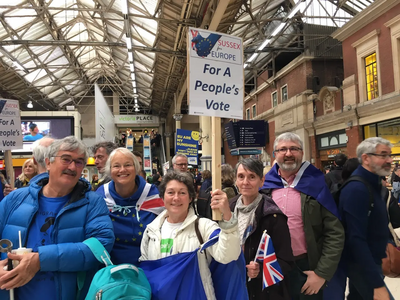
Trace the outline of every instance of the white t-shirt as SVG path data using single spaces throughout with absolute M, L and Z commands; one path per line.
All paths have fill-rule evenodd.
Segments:
M 182 221 L 181 223 L 169 223 L 166 218 L 161 229 L 161 242 L 160 246 L 161 252 L 161 257 L 163 258 L 168 256 L 171 255 L 173 247 L 173 242 L 176 232 L 180 227 L 182 225 Z

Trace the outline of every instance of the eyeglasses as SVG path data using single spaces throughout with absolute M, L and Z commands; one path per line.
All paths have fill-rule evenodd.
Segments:
M 292 153 L 297 153 L 303 150 L 302 148 L 296 147 L 292 147 L 288 148 L 283 148 L 277 149 L 274 151 L 275 153 L 286 154 L 288 150 Z
M 179 167 L 184 167 L 189 165 L 186 163 L 180 164 L 176 164 L 175 162 L 175 165 Z
M 123 167 L 125 169 L 131 168 L 135 166 L 132 164 L 124 164 L 126 165 L 121 166 L 123 165 L 113 165 L 112 168 L 116 170 L 119 170 Z
M 63 165 L 69 165 L 73 162 L 74 162 L 76 167 L 79 168 L 81 168 L 85 166 L 85 160 L 83 159 L 73 159 L 69 156 L 64 156 L 65 155 L 61 156 L 53 156 L 56 157 L 60 157 L 60 159 Z
M 394 157 L 394 155 L 390 154 L 383 154 L 371 153 L 367 153 L 365 154 L 370 155 L 382 158 L 382 159 L 386 159 L 390 158 L 390 159 Z

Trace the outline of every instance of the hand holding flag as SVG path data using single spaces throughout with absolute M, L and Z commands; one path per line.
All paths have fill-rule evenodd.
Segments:
M 263 289 L 270 286 L 275 284 L 283 280 L 284 276 L 283 276 L 281 268 L 277 260 L 274 248 L 270 236 L 264 231 L 262 236 L 260 242 L 256 255 L 254 262 L 255 261 L 262 261 L 263 268 Z

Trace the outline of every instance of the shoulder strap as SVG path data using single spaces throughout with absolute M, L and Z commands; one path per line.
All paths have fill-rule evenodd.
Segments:
M 352 176 L 346 180 L 346 181 L 340 188 L 341 191 L 349 182 L 354 181 L 362 182 L 368 189 L 369 197 L 369 208 L 368 215 L 369 217 L 374 206 L 374 199 L 373 192 L 370 185 L 363 177 L 355 175 L 356 176 Z
M 108 252 L 100 242 L 95 238 L 90 238 L 82 242 L 88 246 L 98 261 L 106 265 L 107 266 L 113 265 L 113 263 L 112 263 Z
M 197 217 L 195 221 L 195 229 L 196 235 L 200 243 L 201 246 L 204 242 L 204 241 L 199 230 L 199 219 L 201 218 Z
M 196 235 L 200 243 L 201 246 L 204 242 L 204 241 L 199 230 L 199 222 L 200 218 L 198 216 L 195 221 L 195 229 Z M 204 253 L 207 260 L 207 253 L 205 249 Z

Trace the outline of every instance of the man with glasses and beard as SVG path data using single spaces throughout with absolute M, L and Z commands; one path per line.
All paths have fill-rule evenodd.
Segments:
M 390 175 L 392 159 L 391 152 L 392 145 L 389 141 L 379 137 L 373 137 L 365 140 L 357 147 L 357 156 L 361 164 L 352 174 L 352 176 L 361 176 L 369 186 L 359 181 L 350 181 L 343 189 L 340 194 L 339 209 L 345 230 L 346 239 L 340 267 L 346 271 L 349 279 L 349 294 L 347 299 L 364 299 L 385 300 L 394 299 L 385 285 L 382 270 L 382 258 L 386 257 L 386 248 L 388 241 L 388 220 L 385 199 L 382 199 L 381 192 L 382 188 L 381 177 Z M 346 278 L 342 278 L 341 295 L 330 299 L 344 299 L 344 294 Z M 373 208 L 370 204 L 371 192 L 373 197 Z
M 302 162 L 303 154 L 303 142 L 297 134 L 288 132 L 280 135 L 274 140 L 274 154 L 277 162 L 266 175 L 264 184 L 260 192 L 270 195 L 280 209 L 288 218 L 288 225 L 291 237 L 291 244 L 296 266 L 289 275 L 290 292 L 293 300 L 323 300 L 323 289 L 326 284 L 333 276 L 340 260 L 344 242 L 344 231 L 338 216 L 337 208 L 333 198 L 325 182 L 324 174 L 307 161 Z
M 21 232 L 22 247 L 31 248 L 32 252 L 21 255 L 8 253 L 8 258 L 20 263 L 12 270 L 7 272 L 3 269 L 7 264 L 7 255 L 2 252 L 0 264 L 0 299 L 8 299 L 8 290 L 18 288 L 16 292 L 19 300 L 54 299 L 83 299 L 87 292 L 90 282 L 98 268 L 98 262 L 89 248 L 82 242 L 91 237 L 97 238 L 110 253 L 113 246 L 114 238 L 113 227 L 106 204 L 102 197 L 92 192 L 90 184 L 81 177 L 82 171 L 86 164 L 88 154 L 86 146 L 79 140 L 72 135 L 63 139 L 54 141 L 45 153 L 45 163 L 47 171 L 31 179 L 29 187 L 19 189 L 11 193 L 0 202 L 0 239 L 9 239 L 16 249 L 19 244 L 17 231 Z M 78 298 L 77 276 L 80 271 L 85 273 L 85 282 Z

